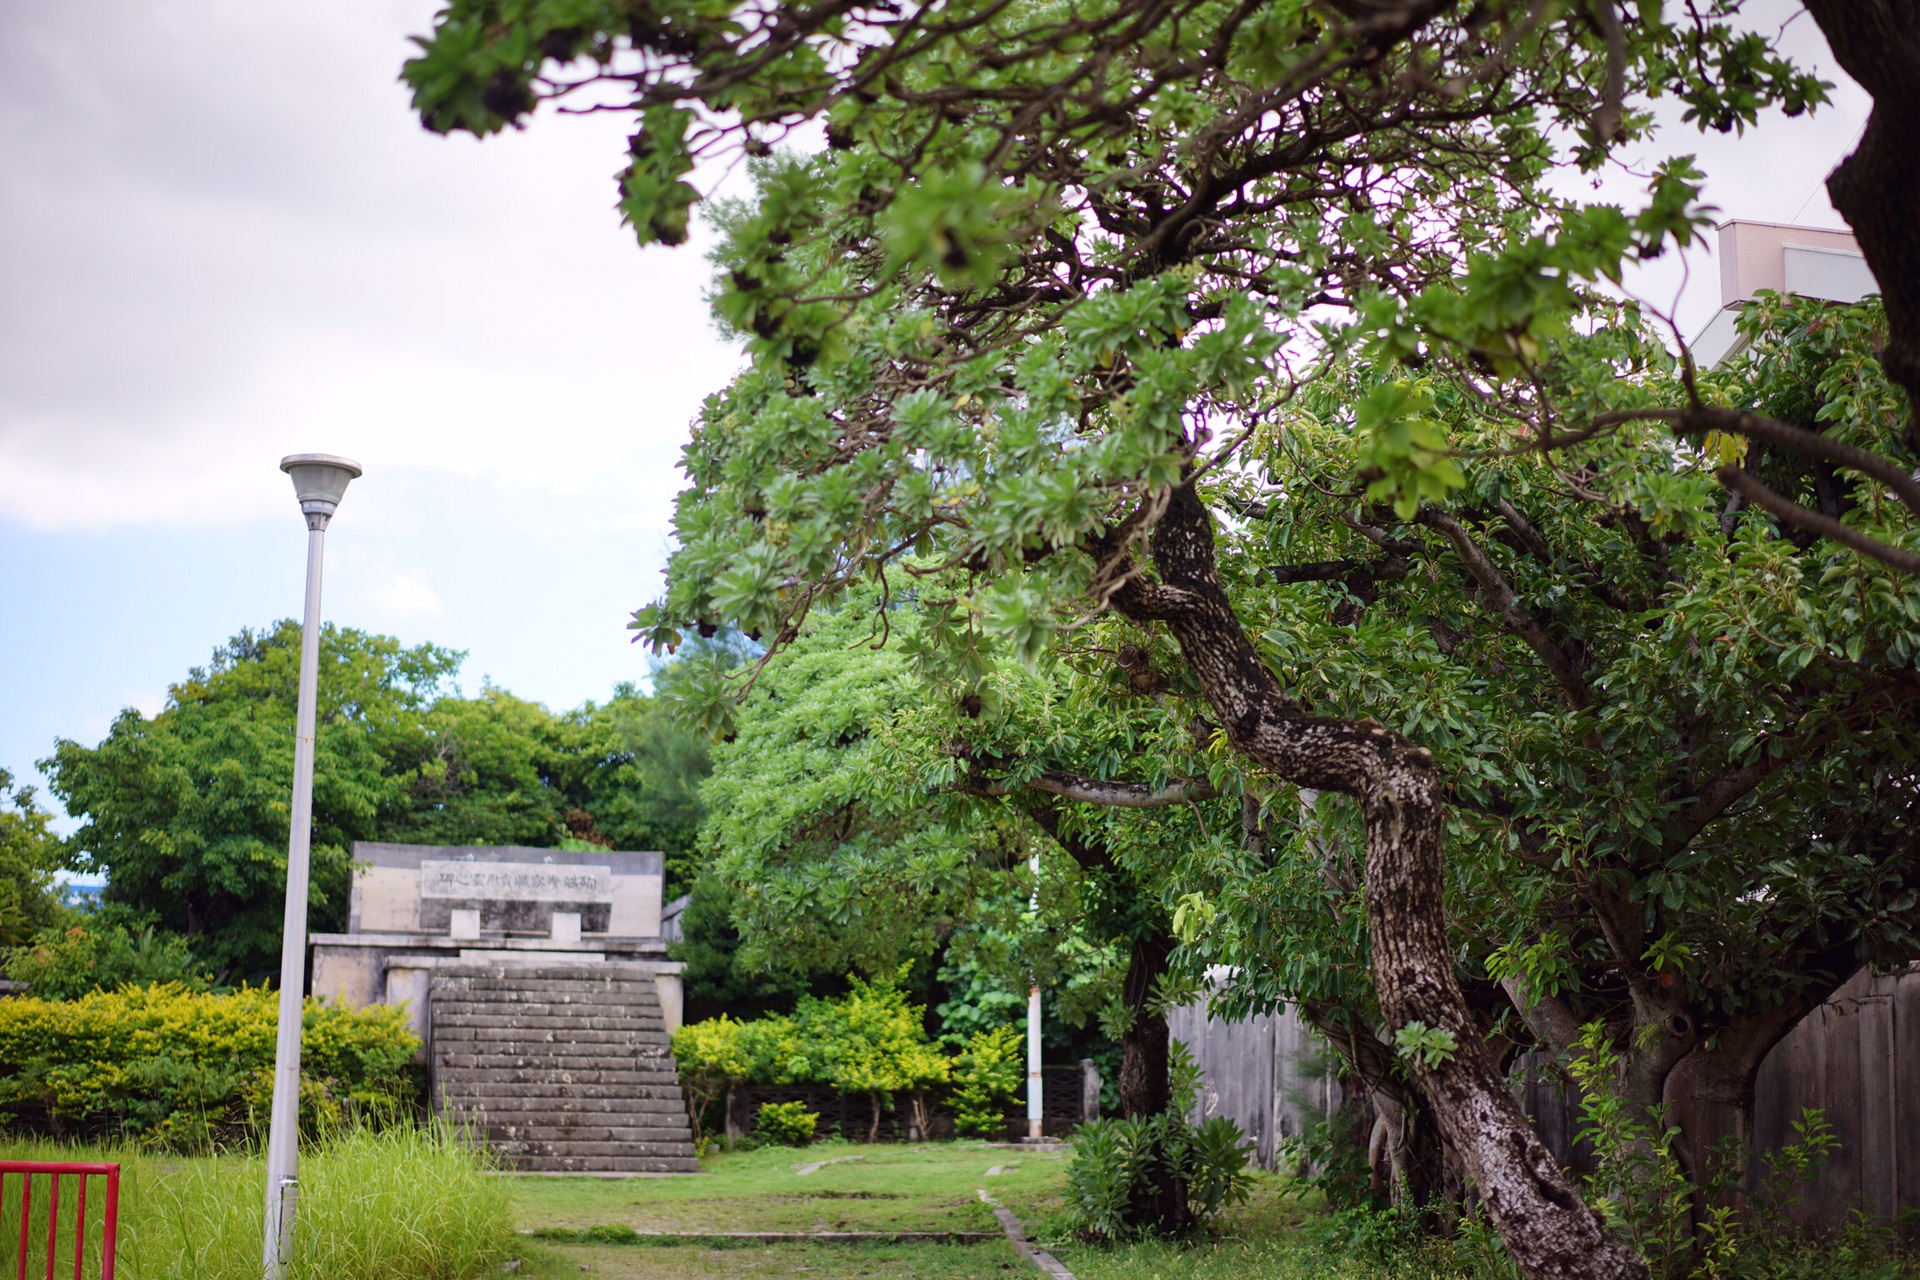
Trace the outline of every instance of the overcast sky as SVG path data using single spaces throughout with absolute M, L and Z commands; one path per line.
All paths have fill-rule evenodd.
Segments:
M 701 248 L 638 251 L 611 208 L 625 132 L 615 118 L 552 120 L 484 143 L 426 135 L 410 115 L 396 70 L 438 4 L 426 0 L 0 0 L 0 766 L 26 776 L 59 735 L 95 742 L 121 707 L 157 710 L 169 685 L 231 633 L 300 611 L 304 529 L 277 459 L 297 450 L 343 453 L 365 464 L 329 534 L 326 615 L 341 623 L 467 650 L 466 687 L 484 678 L 562 709 L 646 675 L 646 659 L 622 629 L 628 612 L 658 592 L 679 451 L 701 396 L 723 384 L 739 361 L 707 321 Z M 1867 107 L 1802 16 L 1790 32 L 1841 83 L 1835 108 L 1794 122 L 1774 116 L 1743 137 L 1673 138 L 1699 153 L 1723 216 L 1840 227 L 1819 183 L 1855 139 Z M 1696 254 L 1680 316 L 1691 334 L 1718 304 L 1717 272 Z M 1632 283 L 1646 298 L 1668 306 L 1683 283 L 1679 263 L 1660 262 Z

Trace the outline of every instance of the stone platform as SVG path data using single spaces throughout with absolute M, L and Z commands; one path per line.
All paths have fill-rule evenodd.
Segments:
M 347 933 L 313 936 L 311 992 L 356 1006 L 383 1004 L 405 1008 L 420 1041 L 435 1111 L 479 1136 L 514 1170 L 545 1173 L 646 1174 L 697 1172 L 686 1110 L 668 1040 L 681 1018 L 680 965 L 667 959 L 660 931 L 660 853 L 484 847 L 449 848 L 358 843 Z

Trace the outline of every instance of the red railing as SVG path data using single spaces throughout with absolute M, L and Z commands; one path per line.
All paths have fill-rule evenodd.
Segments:
M 100 1280 L 114 1280 L 117 1237 L 120 1165 L 112 1163 L 0 1161 L 0 1206 L 4 1206 L 8 1176 L 20 1174 L 18 1257 L 13 1280 L 27 1280 L 33 1220 L 33 1194 L 36 1175 L 44 1175 L 48 1192 L 46 1220 L 46 1251 L 44 1280 L 56 1280 L 56 1261 L 59 1243 L 61 1178 L 75 1176 L 78 1192 L 74 1215 L 73 1280 L 82 1280 L 88 1233 L 87 1205 L 89 1177 L 105 1177 L 105 1199 L 101 1221 Z

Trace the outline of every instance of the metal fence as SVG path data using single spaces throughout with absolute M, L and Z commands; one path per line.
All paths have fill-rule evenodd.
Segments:
M 17 1245 L 11 1271 L 15 1280 L 28 1280 L 30 1274 L 48 1280 L 66 1276 L 68 1268 L 61 1266 L 60 1245 L 70 1237 L 73 1243 L 68 1256 L 73 1280 L 83 1280 L 86 1264 L 92 1260 L 98 1280 L 115 1280 L 120 1165 L 109 1163 L 0 1161 L 0 1236 L 0 1249 Z M 94 1202 L 100 1207 L 97 1217 L 89 1217 L 89 1181 L 96 1176 L 104 1180 L 104 1194 Z M 76 1191 L 63 1214 L 62 1189 L 66 1180 L 72 1178 Z M 18 1176 L 20 1186 L 16 1212 L 7 1192 L 8 1181 Z M 32 1253 L 44 1241 L 44 1255 L 36 1262 Z M 98 1225 L 97 1248 L 92 1242 Z M 36 1184 L 44 1194 L 36 1199 Z

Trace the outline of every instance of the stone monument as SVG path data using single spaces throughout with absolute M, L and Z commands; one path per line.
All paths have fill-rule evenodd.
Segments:
M 545 850 L 520 847 L 442 847 L 356 842 L 347 933 L 313 936 L 312 994 L 357 1005 L 406 1006 L 430 1070 L 434 1110 L 471 1127 L 514 1166 L 530 1172 L 695 1172 L 690 1130 L 667 1038 L 681 1021 L 681 966 L 667 959 L 661 929 L 662 854 L 650 852 Z

